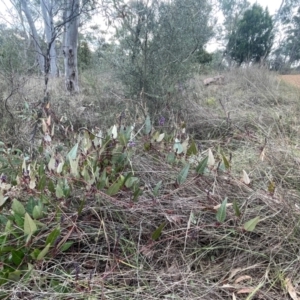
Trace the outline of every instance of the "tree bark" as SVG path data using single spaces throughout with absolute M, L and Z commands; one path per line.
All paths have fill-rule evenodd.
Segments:
M 42 73 L 44 73 L 44 59 L 40 45 L 39 41 L 39 37 L 33 20 L 30 12 L 27 5 L 27 0 L 21 0 L 21 6 L 30 27 L 34 45 L 36 53 L 37 61 L 39 68 Z
M 41 8 L 44 22 L 45 32 L 47 44 L 46 63 L 46 67 L 51 68 L 47 71 L 50 75 L 50 76 L 54 77 L 58 75 L 57 64 L 57 56 L 55 46 L 56 35 L 54 27 L 53 14 L 53 1 L 49 0 L 41 0 Z
M 65 78 L 66 86 L 67 90 L 72 94 L 79 91 L 78 80 L 77 56 L 78 40 L 79 13 L 79 0 L 65 0 L 66 6 L 66 10 L 64 15 L 65 19 L 64 43 L 64 48 L 63 52 L 64 56 L 65 74 Z

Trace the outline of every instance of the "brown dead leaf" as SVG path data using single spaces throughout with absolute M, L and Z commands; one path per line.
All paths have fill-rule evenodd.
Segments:
M 169 215 L 167 214 L 165 215 L 169 222 L 181 224 L 182 222 L 182 216 L 178 215 Z
M 246 275 L 238 277 L 235 281 L 236 284 L 242 281 L 248 280 L 252 280 L 252 277 L 248 275 Z
M 265 147 L 264 147 L 261 152 L 260 155 L 260 160 L 263 161 L 264 161 L 265 155 Z
M 50 128 L 51 122 L 51 115 L 49 115 L 47 119 L 46 123 Z
M 141 247 L 140 252 L 141 253 L 142 253 L 145 257 L 150 258 L 153 256 L 154 252 L 149 245 L 145 245 Z
M 236 274 L 243 270 L 242 268 L 235 268 L 237 269 L 233 269 L 230 274 L 228 278 L 228 280 L 233 279 L 231 278 L 235 277 Z
M 244 288 L 240 289 L 238 292 L 237 290 L 237 294 L 248 294 L 252 293 L 255 289 L 256 288 Z
M 221 204 L 217 204 L 219 205 L 216 205 L 212 208 L 215 210 L 219 209 L 221 206 Z M 233 205 L 232 203 L 228 203 L 227 202 L 226 207 L 229 207 Z
M 293 300 L 299 300 L 299 298 L 298 298 L 296 290 L 293 285 L 290 278 L 286 278 L 285 281 L 286 288 L 290 296 Z

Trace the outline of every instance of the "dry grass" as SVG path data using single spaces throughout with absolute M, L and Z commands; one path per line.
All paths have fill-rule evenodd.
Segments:
M 187 131 L 193 135 L 203 152 L 211 148 L 217 160 L 220 160 L 220 148 L 228 158 L 232 155 L 230 173 L 216 168 L 201 178 L 192 173 L 184 184 L 179 187 L 173 184 L 182 166 L 166 164 L 165 154 L 155 151 L 145 152 L 137 149 L 132 161 L 135 174 L 144 182 L 144 192 L 137 203 L 132 203 L 126 190 L 111 198 L 100 191 L 87 200 L 81 214 L 77 217 L 76 212 L 82 196 L 82 190 L 66 205 L 64 222 L 60 226 L 67 232 L 71 225 L 76 227 L 76 234 L 70 237 L 75 243 L 66 254 L 58 254 L 54 257 L 36 265 L 31 279 L 1 286 L 2 291 L 10 292 L 9 299 L 221 299 L 291 299 L 285 282 L 289 278 L 296 290 L 300 292 L 300 253 L 299 249 L 300 229 L 300 180 L 299 99 L 300 91 L 286 85 L 275 75 L 265 70 L 252 68 L 225 73 L 225 85 L 204 87 L 201 77 L 193 79 L 180 97 L 182 109 L 179 119 L 184 119 L 187 124 Z M 106 77 L 87 77 L 82 80 L 84 87 L 81 94 L 72 99 L 62 93 L 62 83 L 58 81 L 52 88 L 53 110 L 60 115 L 66 114 L 73 123 L 80 122 L 79 126 L 106 126 L 108 122 L 115 122 L 115 111 L 122 112 L 120 105 L 125 105 L 118 96 L 117 87 L 110 88 L 110 80 Z M 229 203 L 236 201 L 241 211 L 241 216 L 237 218 L 232 207 L 228 207 L 226 221 L 221 224 L 217 223 L 215 206 L 221 203 L 226 196 Z M 40 94 L 35 81 L 26 83 L 24 95 L 33 101 Z M 258 216 L 261 220 L 253 232 L 242 230 L 245 222 Z M 166 223 L 160 238 L 155 241 L 150 236 L 162 222 Z M 242 170 L 247 172 L 251 180 L 250 186 L 241 182 Z M 153 189 L 160 180 L 164 183 L 158 196 L 153 196 Z M 83 115 L 75 114 L 76 108 L 86 105 Z M 55 281 L 61 283 L 60 288 L 52 288 Z M 275 193 L 269 188 L 272 181 L 275 185 Z

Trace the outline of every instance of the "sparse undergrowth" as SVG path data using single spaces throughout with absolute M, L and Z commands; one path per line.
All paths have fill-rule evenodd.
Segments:
M 1 176 L 0 295 L 2 299 L 288 299 L 295 299 L 300 282 L 299 269 L 300 208 L 299 193 L 299 146 L 298 130 L 299 92 L 284 85 L 275 76 L 263 70 L 249 69 L 226 74 L 226 85 L 204 88 L 198 79 L 177 97 L 185 100 L 181 114 L 177 114 L 170 109 L 166 118 L 163 114 L 155 121 L 150 117 L 141 117 L 147 110 L 144 105 L 137 106 L 134 117 L 131 112 L 121 108 L 115 125 L 106 123 L 108 130 L 96 128 L 94 124 L 82 124 L 72 131 L 68 122 L 55 123 L 50 113 L 39 119 L 41 134 L 36 139 L 34 158 L 8 144 L 6 140 L 0 144 L 0 172 Z M 90 86 L 82 93 L 93 94 Z M 59 111 L 54 100 L 53 111 Z

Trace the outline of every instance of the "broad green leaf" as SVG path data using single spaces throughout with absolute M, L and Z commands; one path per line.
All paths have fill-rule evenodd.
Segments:
M 115 182 L 111 185 L 107 191 L 107 194 L 111 196 L 112 196 L 118 193 L 122 186 L 123 186 L 124 182 L 124 177 L 121 175 L 116 182 Z
M 75 160 L 77 156 L 77 154 L 79 143 L 76 143 L 67 155 L 67 159 L 70 161 L 71 160 Z
M 46 241 L 46 245 L 51 244 L 49 245 L 54 245 L 55 242 L 60 235 L 60 230 L 59 228 L 55 228 L 47 237 Z
M 12 206 L 12 208 L 13 212 L 21 216 L 24 216 L 26 211 L 25 210 L 25 209 L 22 203 L 17 200 L 18 199 L 13 199 Z
M 74 242 L 70 241 L 65 243 L 61 246 L 60 250 L 63 252 L 66 251 L 72 246 Z
M 139 178 L 137 177 L 130 177 L 125 181 L 125 185 L 127 188 L 131 188 L 133 185 L 135 183 L 139 181 Z
M 223 223 L 225 221 L 226 217 L 227 200 L 227 196 L 223 201 L 220 207 L 217 212 L 216 217 L 218 222 Z
M 233 204 L 234 212 L 235 210 L 235 215 L 238 217 L 240 217 L 241 213 L 238 205 L 236 200 L 234 200 Z
M 48 182 L 48 188 L 51 193 L 54 193 L 55 191 L 55 187 L 54 183 L 50 177 L 50 180 Z
M 194 140 L 192 140 L 191 143 L 190 147 L 188 148 L 187 153 L 188 156 L 195 155 L 198 153 L 197 148 L 197 147 Z
M 168 154 L 167 157 L 167 163 L 172 164 L 174 163 L 176 158 L 174 153 L 172 152 Z
M 8 198 L 9 197 L 4 197 L 3 195 L 3 191 L 4 190 L 0 189 L 0 206 L 4 205 L 6 201 Z
M 149 115 L 146 117 L 145 124 L 145 133 L 146 135 L 150 134 L 152 128 L 151 121 Z
M 56 169 L 55 165 L 56 163 L 55 158 L 55 154 L 53 153 L 49 161 L 48 166 L 49 171 L 54 171 Z
M 22 228 L 24 225 L 24 217 L 20 215 L 15 213 L 14 216 L 14 220 L 18 227 Z
M 175 142 L 173 146 L 173 151 L 177 154 L 181 154 L 183 151 L 183 147 L 182 145 L 178 139 L 175 139 Z
M 102 189 L 105 187 L 106 183 L 106 177 L 107 179 L 106 173 L 106 169 L 104 169 L 100 176 L 99 181 L 97 184 L 97 188 L 101 190 Z
M 60 199 L 64 197 L 64 193 L 60 182 L 58 182 L 56 187 L 55 192 L 57 198 Z
M 37 205 L 35 206 L 34 206 L 32 214 L 34 219 L 39 219 L 43 217 L 42 205 L 41 207 L 41 205 Z
M 152 234 L 152 238 L 154 241 L 158 240 L 158 239 L 161 235 L 162 231 L 166 224 L 165 223 L 165 222 L 161 224 Z
M 71 175 L 73 175 L 75 177 L 77 177 L 79 174 L 78 170 L 79 156 L 75 159 L 71 159 L 69 160 L 71 169 L 71 173 L 70 171 Z
M 177 183 L 180 184 L 184 183 L 186 180 L 190 166 L 190 165 L 191 164 L 187 163 L 180 172 L 177 178 Z
M 31 216 L 34 208 L 38 203 L 35 199 L 35 198 L 31 196 L 32 197 L 29 197 L 27 204 L 25 208 L 26 212 L 28 212 Z
M 12 259 L 13 263 L 17 266 L 21 266 L 20 265 L 22 262 L 25 255 L 23 251 L 21 250 L 13 250 L 11 251 Z
M 138 185 L 134 185 L 133 193 L 133 197 L 132 201 L 135 202 L 137 201 L 139 196 L 143 194 L 143 192 Z
M 230 164 L 225 155 L 222 153 L 222 157 L 225 168 L 225 169 L 229 170 L 230 168 Z
M 159 181 L 156 185 L 154 189 L 153 190 L 153 194 L 156 198 L 158 196 L 158 192 L 162 185 L 162 181 Z
M 196 173 L 200 175 L 203 175 L 208 164 L 208 156 L 206 156 L 199 164 L 196 168 Z
M 43 191 L 46 185 L 46 176 L 44 175 L 42 175 L 39 180 L 37 187 L 38 191 Z
M 49 251 L 51 244 L 49 244 L 51 243 L 47 244 L 45 248 L 38 254 L 37 259 L 37 260 L 41 260 L 46 256 Z
M 37 227 L 35 223 L 32 219 L 28 213 L 25 213 L 24 222 L 24 233 L 27 235 L 32 235 L 37 229 Z
M 244 224 L 244 228 L 245 230 L 250 232 L 254 231 L 254 230 L 256 226 L 259 222 L 260 221 L 260 217 L 258 217 L 260 216 L 256 217 L 248 221 Z

